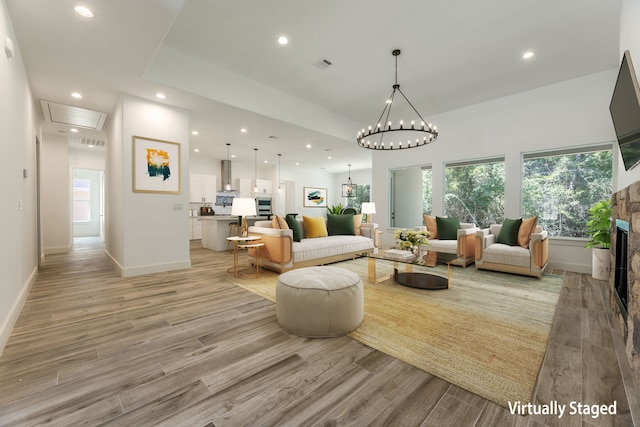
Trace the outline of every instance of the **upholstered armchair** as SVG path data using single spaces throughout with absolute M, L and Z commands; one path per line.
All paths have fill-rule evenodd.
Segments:
M 476 241 L 475 248 L 475 261 L 476 269 L 482 269 L 499 271 L 532 276 L 539 278 L 541 277 L 548 262 L 548 233 L 534 223 L 530 233 L 521 233 L 521 239 L 514 242 L 499 243 L 499 238 L 503 224 L 493 224 L 488 228 L 477 231 L 475 237 Z
M 444 253 L 455 254 L 459 257 L 450 263 L 465 267 L 471 264 L 475 261 L 475 234 L 479 229 L 475 224 L 469 223 L 460 223 L 457 218 L 436 217 L 434 216 L 424 215 L 425 226 L 417 228 L 419 230 L 425 230 L 429 231 L 429 242 L 423 249 Z M 452 220 L 448 230 L 443 230 L 443 225 Z

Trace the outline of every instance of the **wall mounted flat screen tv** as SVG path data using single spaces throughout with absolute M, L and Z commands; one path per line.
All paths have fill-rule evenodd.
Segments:
M 633 168 L 640 162 L 640 91 L 629 51 L 627 49 L 624 53 L 616 84 L 614 90 L 610 106 L 610 111 L 615 130 L 623 161 L 626 170 Z

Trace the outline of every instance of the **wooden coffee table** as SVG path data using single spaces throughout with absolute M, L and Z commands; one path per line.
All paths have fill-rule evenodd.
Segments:
M 389 253 L 382 249 L 375 250 L 367 254 L 368 258 L 368 281 L 373 284 L 393 278 L 395 282 L 401 285 L 420 289 L 435 290 L 448 289 L 451 278 L 451 263 L 459 258 L 457 255 L 433 251 L 424 252 L 421 256 L 406 257 L 401 252 Z M 413 266 L 417 265 L 431 267 L 447 264 L 447 277 L 423 271 L 413 271 Z M 376 272 L 376 261 L 393 262 L 394 272 L 392 275 L 386 275 L 378 276 Z M 400 271 L 400 266 L 404 266 L 404 271 Z

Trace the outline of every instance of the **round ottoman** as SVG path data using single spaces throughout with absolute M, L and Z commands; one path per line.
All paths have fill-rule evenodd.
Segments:
M 306 267 L 283 273 L 279 276 L 276 287 L 276 316 L 280 325 L 292 334 L 305 337 L 333 337 L 342 336 L 355 329 L 361 324 L 364 316 L 364 297 L 362 281 L 358 275 L 346 269 L 335 267 Z

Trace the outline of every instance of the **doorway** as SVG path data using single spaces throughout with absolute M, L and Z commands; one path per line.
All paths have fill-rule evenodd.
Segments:
M 80 237 L 100 237 L 104 242 L 104 171 L 88 169 L 75 168 L 72 181 L 72 203 L 73 235 L 74 239 Z

